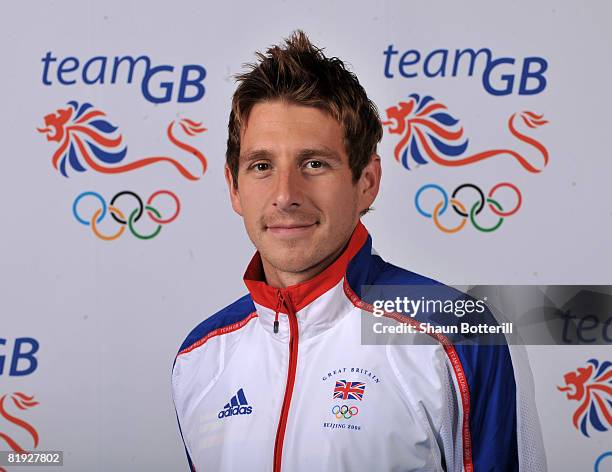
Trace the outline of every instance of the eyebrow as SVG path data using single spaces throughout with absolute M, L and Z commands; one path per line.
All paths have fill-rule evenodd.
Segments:
M 303 159 L 315 157 L 322 157 L 340 162 L 342 161 L 338 153 L 326 147 L 320 147 L 322 148 L 306 149 L 301 150 L 298 154 L 299 158 Z
M 298 156 L 299 160 L 316 157 L 322 157 L 339 162 L 342 161 L 338 153 L 326 147 L 321 147 L 319 148 L 307 148 L 299 151 Z M 270 151 L 263 149 L 256 149 L 239 156 L 239 161 L 245 164 L 260 159 L 270 159 L 274 156 Z
M 273 155 L 269 151 L 262 149 L 250 151 L 247 153 L 239 155 L 239 162 L 246 163 L 256 160 L 261 159 L 268 159 Z

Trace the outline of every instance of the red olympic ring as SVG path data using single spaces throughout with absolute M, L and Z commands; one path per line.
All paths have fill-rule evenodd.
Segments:
M 149 197 L 147 201 L 147 205 L 151 205 L 154 198 L 161 194 L 165 194 L 170 196 L 175 202 L 176 208 L 175 212 L 173 216 L 164 220 L 157 217 L 148 209 L 146 210 L 152 220 L 158 223 L 163 224 L 169 223 L 175 220 L 178 216 L 181 208 L 179 199 L 175 194 L 167 190 L 158 190 Z
M 492 212 L 502 217 L 510 216 L 517 212 L 520 208 L 522 204 L 522 196 L 518 188 L 514 185 L 508 182 L 503 182 L 496 185 L 489 191 L 488 196 L 489 198 L 493 198 L 493 195 L 496 190 L 502 187 L 508 187 L 515 191 L 517 198 L 517 202 L 516 206 L 513 210 L 507 211 L 501 211 L 496 208 L 488 201 L 488 205 Z

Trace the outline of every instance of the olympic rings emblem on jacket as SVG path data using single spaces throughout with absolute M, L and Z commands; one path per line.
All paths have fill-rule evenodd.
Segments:
M 160 233 L 162 226 L 175 220 L 179 215 L 181 206 L 178 197 L 172 192 L 168 190 L 159 190 L 150 195 L 145 204 L 137 194 L 131 191 L 126 190 L 120 192 L 113 196 L 108 207 L 105 200 L 99 193 L 91 191 L 84 191 L 76 197 L 72 206 L 72 212 L 77 221 L 86 226 L 91 226 L 93 232 L 100 239 L 108 241 L 117 239 L 124 233 L 126 226 L 135 237 L 144 240 L 152 239 Z M 161 195 L 169 195 L 175 202 L 175 211 L 170 217 L 162 218 L 161 212 L 153 206 L 154 200 Z M 98 209 L 87 220 L 79 214 L 79 203 L 85 198 L 96 198 L 100 204 Z M 156 229 L 149 234 L 140 234 L 134 224 L 139 221 L 145 211 L 149 218 L 158 224 Z M 113 234 L 108 235 L 101 232 L 99 226 L 108 213 L 121 227 Z M 137 207 L 128 216 L 115 205 L 120 198 L 133 197 L 137 203 Z
M 502 224 L 505 218 L 514 214 L 518 211 L 522 204 L 522 196 L 520 191 L 515 185 L 508 182 L 502 182 L 494 186 L 488 193 L 486 199 L 482 190 L 477 186 L 470 183 L 466 183 L 459 186 L 452 192 L 450 199 L 444 189 L 440 186 L 436 184 L 425 184 L 417 191 L 414 200 L 417 211 L 426 218 L 432 218 L 437 228 L 446 233 L 455 233 L 463 229 L 468 219 L 477 230 L 484 232 L 492 232 L 498 229 Z M 500 203 L 493 198 L 496 191 L 505 187 L 514 191 L 516 195 L 516 203 L 513 209 L 505 211 Z M 442 199 L 434 206 L 433 213 L 429 213 L 423 210 L 420 200 L 422 193 L 429 189 L 437 190 L 442 195 Z M 485 208 L 485 202 L 490 211 L 499 216 L 499 220 L 493 226 L 485 227 L 478 223 L 476 216 Z M 440 220 L 440 216 L 447 210 L 450 201 L 453 210 L 461 217 L 460 223 L 453 227 L 444 226 Z M 465 189 L 471 189 L 477 193 L 479 198 L 468 210 L 464 204 L 458 199 L 458 194 Z
M 338 419 L 343 419 L 341 418 L 349 419 L 358 414 L 358 407 L 354 406 L 350 407 L 346 405 L 338 406 L 340 405 L 336 405 L 332 408 L 332 412 L 336 417 Z

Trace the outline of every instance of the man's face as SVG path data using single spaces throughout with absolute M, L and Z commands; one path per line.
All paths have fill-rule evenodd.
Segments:
M 247 122 L 242 130 L 237 189 L 233 187 L 232 176 L 226 167 L 226 174 L 234 210 L 243 217 L 248 235 L 261 254 L 265 269 L 271 268 L 277 272 L 296 274 L 306 272 L 339 254 L 357 224 L 361 211 L 369 207 L 376 195 L 380 176 L 379 158 L 375 157 L 356 184 L 353 180 L 343 140 L 342 126 L 327 113 L 316 108 L 292 104 L 281 101 L 269 101 L 256 104 L 252 109 Z

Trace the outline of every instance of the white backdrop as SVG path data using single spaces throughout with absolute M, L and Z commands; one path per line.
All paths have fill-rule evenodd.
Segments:
M 373 212 L 364 218 L 379 254 L 398 265 L 451 284 L 610 284 L 612 207 L 605 191 L 612 171 L 609 125 L 612 34 L 608 26 L 612 8 L 607 2 L 383 2 L 314 1 L 192 2 L 106 2 L 14 2 L 2 4 L 0 19 L 2 165 L 0 195 L 4 203 L 0 231 L 0 397 L 6 394 L 5 410 L 32 424 L 39 436 L 37 450 L 65 450 L 65 470 L 184 470 L 186 465 L 170 395 L 170 369 L 178 346 L 191 327 L 246 292 L 240 278 L 253 251 L 239 217 L 231 211 L 223 177 L 227 122 L 235 74 L 260 51 L 301 27 L 327 54 L 346 59 L 386 119 L 385 110 L 414 94 L 435 97 L 459 123 L 470 143 L 463 156 L 493 149 L 514 149 L 542 169 L 542 159 L 533 148 L 511 136 L 506 122 L 511 114 L 525 110 L 544 115 L 549 124 L 533 129 L 516 124 L 544 145 L 551 159 L 539 174 L 528 172 L 507 154 L 462 167 L 444 167 L 433 162 L 408 170 L 394 159 L 394 148 L 401 137 L 386 132 L 379 149 L 383 164 L 383 184 Z M 66 106 L 69 101 L 93 103 L 119 131 L 128 150 L 124 163 L 151 156 L 172 156 L 197 172 L 197 160 L 172 145 L 165 134 L 169 122 L 186 118 L 201 122 L 208 131 L 189 137 L 176 125 L 177 135 L 206 155 L 208 170 L 197 182 L 188 181 L 166 162 L 115 175 L 68 168 L 66 178 L 51 163 L 59 144 L 35 129 L 45 127 L 44 116 Z M 597 457 L 612 449 L 612 433 L 592 431 L 588 438 L 571 424 L 576 405 L 557 390 L 565 374 L 585 365 L 587 359 L 610 360 L 609 346 L 529 347 L 549 470 L 592 470 Z M 140 240 L 127 231 L 115 241 L 103 241 L 72 215 L 72 203 L 82 191 L 96 191 L 108 202 L 117 191 L 130 190 L 145 198 L 161 188 L 173 191 L 181 201 L 181 214 L 152 240 Z M 523 206 L 494 232 L 479 232 L 469 222 L 456 234 L 445 234 L 415 209 L 414 196 L 422 184 L 438 183 L 449 193 L 464 182 L 477 184 L 486 192 L 499 182 L 510 182 L 520 188 Z M 491 72 L 492 87 L 503 88 L 502 73 L 516 76 L 512 94 L 492 96 L 483 86 L 484 62 L 477 61 L 471 77 L 463 61 L 456 77 L 451 76 L 454 50 L 489 48 L 493 59 L 513 58 Z M 174 82 L 171 101 L 152 104 L 140 90 L 144 69 L 136 65 L 131 84 L 123 67 L 111 84 L 114 57 L 150 57 L 151 66 L 169 65 L 175 68 L 152 77 L 150 92 L 162 96 L 161 82 Z M 191 103 L 176 101 L 183 65 L 199 65 L 206 69 L 204 96 Z M 544 90 L 534 94 L 518 94 L 522 63 L 527 56 L 547 61 Z M 27 354 L 10 373 L 15 343 L 18 338 L 34 338 L 39 345 L 36 369 L 27 375 L 13 375 L 28 368 Z M 427 77 L 423 71 L 425 57 L 439 48 L 450 51 L 445 76 Z M 108 58 L 103 83 L 84 84 L 83 64 L 97 56 Z M 0 415 L 0 431 L 27 449 L 34 447 L 32 435 Z M 8 398 L 17 391 L 33 397 L 39 403 L 20 411 Z M 405 65 L 403 78 L 399 64 L 402 55 L 412 49 L 422 56 L 419 64 Z M 160 197 L 155 206 L 166 216 L 172 212 L 172 200 Z M 82 200 L 82 217 L 90 220 L 96 201 Z M 120 227 L 107 216 L 99 228 L 109 234 Z M 513 205 L 512 192 L 498 192 L 505 209 Z M 139 227 L 143 233 L 156 229 L 145 213 Z M 449 212 L 440 218 L 451 227 L 461 220 Z M 386 69 L 385 51 L 391 44 L 396 51 Z M 490 225 L 497 219 L 483 210 L 481 224 Z M 96 78 L 103 61 L 99 59 L 86 78 Z M 429 192 L 422 205 L 431 211 L 436 202 Z M 611 456 L 600 462 L 600 470 L 612 470 Z M 116 204 L 126 212 L 133 207 L 127 198 Z M 42 60 L 49 51 L 57 60 L 46 65 Z M 534 90 L 539 83 L 533 77 L 526 87 Z M 442 52 L 429 65 L 436 70 Z M 0 450 L 9 450 L 0 436 Z

